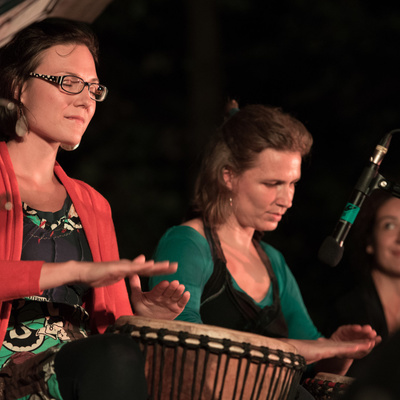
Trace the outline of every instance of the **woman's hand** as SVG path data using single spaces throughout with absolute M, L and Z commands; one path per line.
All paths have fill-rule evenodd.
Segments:
M 169 261 L 157 262 L 150 260 L 146 261 L 145 257 L 141 255 L 132 260 L 120 260 L 113 262 L 81 262 L 71 261 L 63 263 L 44 263 L 42 267 L 40 279 L 40 289 L 43 290 L 60 286 L 66 284 L 83 283 L 91 287 L 99 287 L 111 285 L 125 278 L 129 278 L 135 275 L 148 276 L 163 274 L 170 274 L 176 272 L 177 268 L 177 263 L 170 263 Z
M 175 280 L 171 282 L 163 281 L 158 284 L 149 292 L 142 292 L 139 275 L 135 275 L 130 278 L 131 293 L 131 299 L 136 315 L 153 318 L 173 320 L 182 312 L 188 302 L 190 297 L 190 292 L 186 291 L 184 286 Z
M 360 325 L 354 324 L 352 325 L 345 325 L 341 326 L 331 335 L 331 339 L 338 342 L 343 341 L 364 340 L 369 341 L 375 345 L 380 343 L 382 339 L 373 328 L 369 325 Z
M 317 363 L 316 370 L 334 373 L 340 375 L 345 375 L 353 362 L 354 359 L 362 358 L 369 354 L 376 345 L 380 343 L 382 339 L 370 325 L 358 325 L 354 324 L 352 325 L 344 325 L 339 327 L 331 336 L 330 340 L 334 340 L 338 343 L 351 342 L 355 343 L 361 341 L 365 343 L 365 347 L 360 349 L 353 354 L 346 357 L 345 355 L 322 360 Z
M 181 313 L 189 300 L 191 294 L 186 291 L 184 286 L 177 281 L 170 282 L 166 281 L 161 282 L 149 292 L 142 292 L 139 275 L 144 276 L 162 275 L 175 273 L 177 269 L 177 263 L 168 261 L 156 262 L 152 260 L 146 261 L 143 255 L 132 260 L 123 260 L 112 262 L 79 262 L 71 261 L 63 263 L 43 263 L 40 279 L 40 289 L 43 290 L 67 284 L 83 283 L 91 287 L 101 287 L 111 285 L 128 277 L 132 291 L 131 300 L 137 315 L 162 319 L 174 319 Z
M 359 325 L 346 325 L 338 328 L 329 339 L 323 338 L 316 340 L 304 340 L 282 339 L 295 346 L 300 354 L 305 358 L 307 364 L 316 363 L 316 370 L 342 375 L 346 374 L 354 359 L 362 358 L 371 352 L 375 345 L 381 342 L 381 337 L 368 325 L 363 326 Z
M 316 340 L 307 340 L 285 339 L 281 339 L 284 341 L 295 346 L 298 351 L 305 359 L 307 364 L 311 364 L 321 360 L 335 357 L 352 359 L 357 358 L 361 358 L 370 352 L 375 345 L 367 341 L 360 340 L 360 341 L 339 342 L 332 339 L 321 338 Z M 330 372 L 329 370 L 324 372 Z

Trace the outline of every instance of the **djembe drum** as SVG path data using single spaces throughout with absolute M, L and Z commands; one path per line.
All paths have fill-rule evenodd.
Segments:
M 132 316 L 120 317 L 113 326 L 109 328 L 109 332 L 130 334 L 132 338 L 138 342 L 145 356 L 145 371 L 150 398 L 160 400 L 213 400 L 217 399 L 266 400 L 280 400 L 293 399 L 298 387 L 301 376 L 305 368 L 305 361 L 293 346 L 278 340 L 258 335 L 212 326 L 179 321 L 158 320 Z
M 316 400 L 331 400 L 340 399 L 341 397 L 346 391 L 348 387 L 354 380 L 354 378 L 328 373 L 323 373 L 321 372 L 316 374 L 315 378 L 308 378 L 304 381 L 303 386 L 314 396 Z

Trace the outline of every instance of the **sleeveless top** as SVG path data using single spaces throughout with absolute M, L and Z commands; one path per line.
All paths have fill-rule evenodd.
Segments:
M 278 283 L 269 259 L 267 255 L 262 249 L 259 243 L 258 231 L 256 232 L 253 243 L 270 276 L 273 293 L 273 304 L 262 308 L 257 305 L 250 296 L 243 292 L 236 290 L 233 285 L 231 276 L 226 266 L 226 261 L 217 233 L 204 225 L 205 234 L 210 247 L 213 258 L 214 268 L 212 275 L 206 284 L 201 299 L 200 314 L 203 322 L 206 324 L 278 338 L 288 336 L 288 329 L 281 308 Z

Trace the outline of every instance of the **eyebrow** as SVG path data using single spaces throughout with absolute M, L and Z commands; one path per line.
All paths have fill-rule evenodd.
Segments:
M 376 219 L 376 222 L 379 222 L 383 220 L 398 220 L 398 217 L 390 215 L 384 215 Z
M 84 78 L 82 78 L 79 74 L 72 72 L 65 71 L 61 73 L 64 75 L 72 75 L 80 78 L 84 80 Z M 94 78 L 90 81 L 87 82 L 94 83 L 100 83 L 100 81 L 98 77 L 95 77 L 97 78 Z

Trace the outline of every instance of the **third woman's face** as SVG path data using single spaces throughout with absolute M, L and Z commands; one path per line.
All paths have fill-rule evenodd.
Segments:
M 253 167 L 247 170 L 241 175 L 228 180 L 227 184 L 234 194 L 232 208 L 233 206 L 233 214 L 240 226 L 247 228 L 252 228 L 261 231 L 270 231 L 275 229 L 285 213 L 287 209 L 291 207 L 295 189 L 295 185 L 299 180 L 301 176 L 301 154 L 298 152 L 278 151 L 273 149 L 265 149 L 258 156 Z
M 23 87 L 21 100 L 27 110 L 25 114 L 28 120 L 29 132 L 27 139 L 35 137 L 55 146 L 61 143 L 67 144 L 72 146 L 80 143 L 82 137 L 95 112 L 96 102 L 90 98 L 87 86 L 80 94 L 69 94 L 61 90 L 59 86 L 37 78 L 29 78 Z M 42 54 L 40 63 L 34 72 L 39 74 L 59 76 L 66 75 L 75 75 L 87 82 L 98 82 L 94 60 L 88 48 L 83 45 L 67 44 L 69 45 L 57 45 L 45 50 Z
M 390 274 L 400 276 L 400 198 L 391 198 L 384 203 L 377 212 L 376 221 L 374 228 L 374 244 L 367 247 L 367 252 L 374 255 L 376 262 L 380 269 Z

